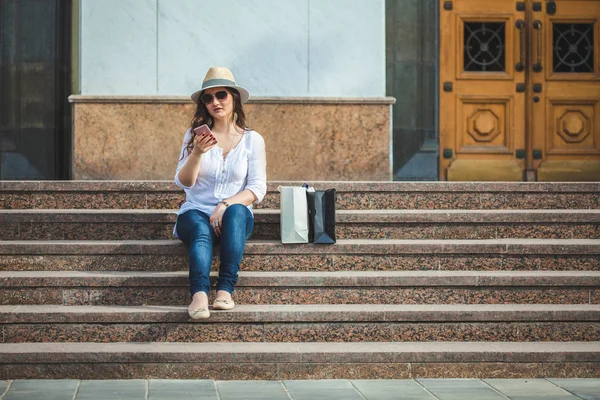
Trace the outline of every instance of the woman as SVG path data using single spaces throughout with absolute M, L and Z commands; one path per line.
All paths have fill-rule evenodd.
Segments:
M 238 272 L 246 241 L 252 233 L 254 223 L 251 205 L 262 200 L 266 192 L 266 158 L 264 141 L 261 135 L 246 126 L 243 106 L 249 96 L 248 91 L 236 84 L 233 74 L 225 67 L 213 67 L 208 70 L 200 90 L 192 94 L 192 100 L 198 105 L 190 128 L 186 131 L 174 182 L 186 192 L 186 202 L 180 207 L 174 233 L 189 248 L 189 273 L 192 301 L 188 308 L 191 319 L 209 318 L 210 314 L 208 299 L 214 243 L 220 242 L 220 264 L 216 298 L 212 309 L 229 310 L 236 306 L 231 296 L 238 278 Z M 204 124 L 209 126 L 212 134 L 195 134 L 194 129 Z

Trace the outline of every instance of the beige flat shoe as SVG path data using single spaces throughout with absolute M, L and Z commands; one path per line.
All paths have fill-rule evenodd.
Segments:
M 234 308 L 235 304 L 233 300 L 221 299 L 216 299 L 213 304 L 213 309 L 218 310 L 230 310 Z
M 209 318 L 210 314 L 210 312 L 208 308 L 199 308 L 192 310 L 188 309 L 188 313 L 191 319 L 197 320 L 198 319 L 204 319 Z

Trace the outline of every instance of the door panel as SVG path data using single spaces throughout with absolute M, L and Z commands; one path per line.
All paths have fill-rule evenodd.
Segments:
M 539 181 L 574 180 L 600 180 L 600 66 L 598 60 L 598 47 L 600 43 L 600 0 L 560 0 L 555 2 L 556 11 L 553 15 L 545 10 L 533 13 L 535 33 L 532 49 L 536 54 L 536 62 L 541 59 L 541 66 L 534 65 L 531 82 L 539 90 L 532 95 L 540 100 L 533 103 L 533 145 L 540 153 L 542 158 L 534 163 Z
M 525 160 L 516 157 L 517 150 L 525 148 L 524 138 L 525 120 L 525 89 L 518 93 L 516 89 L 518 81 L 524 83 L 524 70 L 517 65 L 521 58 L 520 47 L 522 38 L 516 21 L 523 19 L 523 13 L 516 12 L 515 1 L 499 0 L 488 2 L 473 0 L 452 1 L 452 10 L 444 10 L 444 4 L 449 3 L 443 0 L 439 26 L 448 33 L 440 36 L 441 53 L 440 60 L 440 140 L 443 158 L 440 163 L 440 176 L 450 180 L 522 180 Z

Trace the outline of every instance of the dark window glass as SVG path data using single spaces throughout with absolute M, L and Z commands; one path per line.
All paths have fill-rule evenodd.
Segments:
M 71 0 L 0 0 L 0 180 L 39 180 L 68 178 L 70 150 L 70 109 L 67 99 L 70 92 L 70 54 L 69 45 Z
M 506 70 L 505 65 L 505 24 L 501 22 L 464 22 L 464 71 L 473 72 L 501 72 Z
M 393 131 L 393 172 L 394 180 L 415 181 L 438 180 L 438 97 L 438 60 L 439 44 L 438 22 L 439 0 L 386 0 L 386 63 L 387 68 L 386 81 L 386 95 L 397 98 L 392 111 Z
M 588 73 L 594 71 L 594 24 L 572 24 L 558 23 L 553 25 L 553 72 L 580 73 Z

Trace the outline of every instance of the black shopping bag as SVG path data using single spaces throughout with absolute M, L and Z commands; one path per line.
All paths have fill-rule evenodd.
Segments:
M 307 191 L 307 195 L 309 215 L 309 237 L 310 241 L 319 244 L 332 244 L 336 242 L 335 229 L 335 214 L 336 192 L 334 188 L 325 190 Z

